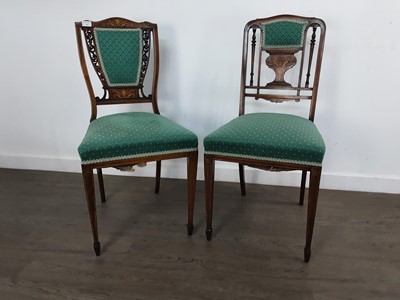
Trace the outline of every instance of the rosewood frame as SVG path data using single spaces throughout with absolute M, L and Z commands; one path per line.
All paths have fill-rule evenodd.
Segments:
M 244 30 L 243 43 L 240 99 L 239 108 L 239 116 L 245 114 L 245 99 L 250 98 L 261 99 L 277 103 L 288 101 L 310 100 L 309 120 L 314 121 L 317 96 L 324 45 L 326 25 L 322 20 L 315 18 L 309 18 L 291 15 L 281 15 L 273 17 L 253 20 L 247 23 Z M 212 237 L 212 223 L 213 209 L 215 160 L 230 162 L 239 164 L 239 174 L 241 194 L 246 195 L 244 165 L 265 170 L 278 171 L 302 170 L 299 205 L 303 206 L 307 173 L 310 172 L 306 234 L 306 242 L 304 250 L 304 261 L 308 262 L 311 255 L 311 244 L 317 205 L 321 172 L 323 168 L 304 164 L 281 163 L 272 161 L 240 158 L 220 155 L 204 154 L 206 209 L 207 219 L 206 236 L 209 241 Z M 259 48 L 258 66 L 256 64 L 256 31 L 260 29 L 260 24 L 269 21 L 279 20 L 280 19 L 299 19 L 307 22 L 305 33 L 312 29 L 312 33 L 308 56 L 308 66 L 303 65 L 307 55 L 306 36 L 302 47 L 294 49 L 275 49 L 271 51 Z M 298 85 L 294 87 L 282 81 L 283 76 L 287 69 L 274 70 L 278 79 L 265 85 L 260 85 L 261 59 L 262 51 L 275 54 L 283 56 L 301 51 Z M 316 40 L 316 30 L 319 29 L 319 38 L 315 63 L 312 88 L 309 83 Z M 273 90 L 273 94 L 264 94 L 264 90 Z M 304 72 L 307 77 L 303 86 L 302 82 Z M 258 67 L 257 81 L 253 79 L 256 73 L 256 67 Z M 296 94 L 288 96 L 288 90 Z M 269 67 L 274 67 L 274 61 L 272 65 L 267 63 Z M 250 72 L 248 69 L 250 55 Z M 303 95 L 305 92 L 312 95 Z M 253 36 L 248 36 L 251 31 Z
M 122 18 L 110 18 L 103 20 L 89 23 L 89 26 L 80 22 L 75 23 L 76 36 L 80 63 L 91 103 L 91 114 L 90 123 L 97 118 L 97 105 L 151 103 L 154 114 L 160 114 L 157 102 L 157 91 L 159 71 L 159 53 L 157 25 L 149 22 L 136 22 Z M 145 95 L 143 91 L 143 84 L 133 87 L 139 91 L 133 94 L 126 91 L 126 88 L 119 88 L 121 92 L 116 99 L 115 93 L 110 93 L 110 89 L 102 78 L 103 74 L 100 64 L 96 65 L 93 55 L 97 55 L 96 45 L 93 42 L 93 37 L 87 36 L 93 33 L 93 28 L 139 28 L 148 32 L 148 47 L 153 46 L 153 73 L 151 95 Z M 198 155 L 198 151 L 186 152 L 119 160 L 98 163 L 86 164 L 82 164 L 82 172 L 87 203 L 90 219 L 94 243 L 93 244 L 94 250 L 97 256 L 100 256 L 101 249 L 98 234 L 96 207 L 93 170 L 97 169 L 100 192 L 102 203 L 106 202 L 102 172 L 102 168 L 126 166 L 155 161 L 156 167 L 155 194 L 159 192 L 160 188 L 161 162 L 163 160 L 181 158 L 187 158 L 188 194 L 188 216 L 187 231 L 188 235 L 192 235 L 194 227 L 193 221 Z M 91 60 L 97 74 L 103 86 L 104 94 L 102 98 L 96 97 L 88 70 L 83 46 L 82 33 L 85 37 L 86 45 Z M 146 74 L 148 63 L 144 71 L 143 78 Z M 148 53 L 150 61 L 150 47 Z

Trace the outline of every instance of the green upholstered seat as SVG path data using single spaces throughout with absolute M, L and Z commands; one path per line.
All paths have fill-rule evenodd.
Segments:
M 87 164 L 125 159 L 133 158 L 193 151 L 197 151 L 198 140 L 195 134 L 179 125 L 164 117 L 154 113 L 138 112 L 129 112 L 110 115 L 99 118 L 91 122 L 84 138 L 78 149 L 79 154 L 83 164 Z
M 204 142 L 205 153 L 210 154 L 254 159 L 297 164 L 305 164 L 313 166 L 321 166 L 325 151 L 325 145 L 321 136 L 314 123 L 304 118 L 297 116 L 285 114 L 271 113 L 253 113 L 243 115 L 236 118 L 205 137 Z

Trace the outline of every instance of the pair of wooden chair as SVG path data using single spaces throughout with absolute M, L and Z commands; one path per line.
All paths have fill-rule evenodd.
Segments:
M 317 203 L 322 162 L 325 150 L 324 142 L 313 122 L 314 118 L 325 35 L 325 23 L 319 19 L 288 15 L 252 20 L 244 28 L 239 116 L 207 136 L 204 140 L 204 155 L 207 223 L 206 236 L 211 241 L 212 231 L 214 168 L 216 160 L 238 163 L 241 193 L 246 195 L 244 166 L 276 171 L 302 170 L 300 205 L 303 205 L 307 172 L 310 172 L 310 182 L 307 219 L 306 244 L 304 251 L 304 260 L 308 263 L 311 253 L 310 249 Z M 157 103 L 157 90 L 159 71 L 159 51 L 157 25 L 149 22 L 138 23 L 122 18 L 111 18 L 96 22 L 86 21 L 75 23 L 80 62 L 91 102 L 91 115 L 89 128 L 78 150 L 82 163 L 82 171 L 96 254 L 100 256 L 100 244 L 98 236 L 93 170 L 97 170 L 102 203 L 106 201 L 102 172 L 102 168 L 113 167 L 117 168 L 156 161 L 156 176 L 155 193 L 159 192 L 162 160 L 187 157 L 188 205 L 187 235 L 193 234 L 193 220 L 198 154 L 198 139 L 194 133 L 160 115 Z M 305 118 L 289 114 L 267 113 L 245 113 L 245 102 L 247 98 L 261 99 L 273 102 L 297 101 L 304 100 L 310 101 L 309 116 Z M 126 103 L 151 103 L 154 113 L 140 112 L 128 112 L 109 115 L 97 118 L 97 105 L 125 104 Z M 89 75 L 87 60 L 91 62 L 105 93 L 100 97 L 96 96 Z M 146 78 L 148 66 L 152 65 L 152 78 Z M 286 82 L 285 72 L 293 68 L 294 74 L 286 75 L 290 80 Z M 264 72 L 264 59 L 269 71 Z M 145 90 L 145 83 L 150 85 L 150 90 Z M 85 56 L 84 43 L 88 51 Z

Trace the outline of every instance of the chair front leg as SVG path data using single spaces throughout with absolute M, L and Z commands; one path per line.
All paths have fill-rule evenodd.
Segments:
M 190 153 L 187 159 L 187 166 L 188 200 L 188 215 L 187 232 L 189 236 L 193 234 L 194 225 L 193 224 L 194 206 L 195 202 L 196 184 L 197 174 L 198 156 L 198 152 L 196 151 Z
M 160 188 L 160 184 L 161 168 L 161 161 L 157 161 L 156 164 L 156 171 L 155 188 L 155 193 L 159 193 Z
M 97 170 L 97 174 L 99 185 L 100 192 L 101 198 L 101 202 L 104 203 L 106 202 L 106 198 L 105 193 L 104 184 L 102 170 L 103 169 L 99 168 Z
M 100 243 L 98 237 L 97 217 L 96 212 L 96 206 L 95 197 L 94 182 L 93 169 L 89 167 L 82 165 L 82 172 L 83 178 L 86 197 L 87 203 L 90 219 L 93 238 L 94 242 L 93 244 L 94 250 L 97 256 L 101 255 L 100 254 Z
M 318 199 L 320 181 L 321 173 L 321 167 L 313 167 L 310 172 L 310 182 L 308 202 L 307 219 L 306 240 L 306 244 L 304 250 L 304 261 L 308 263 L 311 255 L 311 245 L 313 233 L 315 218 Z
M 207 221 L 206 230 L 206 234 L 207 240 L 211 241 L 212 235 L 212 230 L 213 232 L 212 225 L 213 206 L 214 188 L 215 161 L 212 156 L 208 155 L 204 155 L 204 160 L 205 182 L 205 186 L 206 208 Z

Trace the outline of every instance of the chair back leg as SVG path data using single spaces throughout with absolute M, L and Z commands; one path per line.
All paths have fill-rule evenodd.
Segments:
M 244 196 L 246 195 L 246 188 L 245 181 L 244 166 L 243 164 L 239 164 L 239 175 L 240 181 L 241 195 Z
M 211 241 L 212 235 L 212 230 L 213 232 L 212 225 L 213 206 L 214 190 L 214 186 L 215 166 L 215 162 L 212 157 L 208 155 L 204 155 L 205 179 L 205 185 L 206 207 L 206 213 L 207 217 L 206 234 L 207 240 Z
M 157 193 L 158 195 L 160 188 L 160 184 L 161 168 L 161 161 L 157 161 L 156 164 L 156 170 L 155 187 L 155 193 Z
M 187 231 L 188 235 L 192 235 L 194 227 L 193 223 L 194 207 L 195 202 L 196 184 L 197 173 L 198 157 L 198 152 L 196 151 L 190 153 L 187 159 L 187 179 L 188 189 L 187 187 L 188 193 L 188 216 Z
M 304 261 L 308 263 L 311 255 L 311 245 L 313 233 L 318 198 L 320 182 L 321 172 L 321 167 L 313 167 L 310 172 L 310 182 L 308 202 L 307 218 L 306 239 L 306 244 L 304 250 Z
M 306 182 L 307 176 L 307 171 L 302 171 L 301 184 L 300 192 L 299 205 L 302 206 L 303 206 L 304 201 L 305 189 Z
M 104 203 L 106 202 L 106 198 L 105 193 L 104 184 L 102 170 L 103 169 L 99 168 L 97 170 L 97 174 L 99 185 L 101 200 L 102 203 Z

